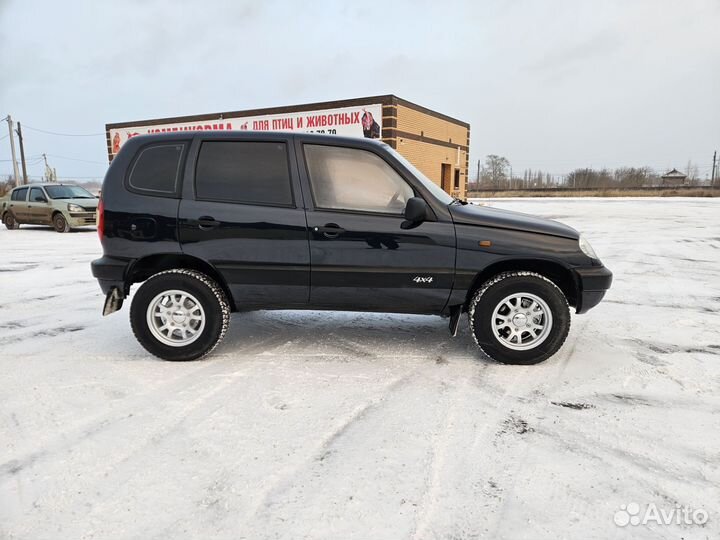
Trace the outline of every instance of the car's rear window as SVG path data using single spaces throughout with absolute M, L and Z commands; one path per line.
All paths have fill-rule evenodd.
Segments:
M 178 190 L 178 182 L 185 143 L 165 143 L 145 147 L 140 152 L 131 170 L 128 181 L 130 188 L 150 194 L 176 194 Z
M 202 143 L 197 163 L 195 186 L 197 199 L 280 206 L 289 206 L 293 204 L 293 199 L 288 161 L 287 145 L 281 142 L 216 141 L 207 141 Z

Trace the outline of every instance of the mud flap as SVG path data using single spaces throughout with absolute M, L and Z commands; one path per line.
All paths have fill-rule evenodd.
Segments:
M 124 298 L 120 293 L 119 288 L 113 288 L 107 293 L 103 309 L 103 317 L 113 313 L 117 311 L 122 307 Z
M 450 308 L 449 326 L 449 330 L 452 337 L 456 337 L 458 329 L 460 317 L 462 312 L 462 305 L 457 305 Z

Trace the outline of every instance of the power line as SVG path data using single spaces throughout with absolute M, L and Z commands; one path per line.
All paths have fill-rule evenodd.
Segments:
M 99 133 L 81 134 L 77 134 L 63 133 L 45 130 L 25 125 L 24 127 L 33 131 L 39 132 L 43 133 L 57 136 L 76 137 L 88 137 L 101 136 L 105 136 L 106 134 L 105 132 Z
M 56 158 L 69 160 L 94 164 L 107 165 L 107 163 L 103 162 L 93 161 L 70 157 L 58 155 L 48 153 L 47 156 L 50 156 Z

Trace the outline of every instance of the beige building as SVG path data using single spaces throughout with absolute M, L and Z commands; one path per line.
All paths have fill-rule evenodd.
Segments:
M 410 161 L 428 177 L 453 196 L 464 198 L 467 188 L 469 159 L 470 129 L 469 124 L 391 95 L 383 97 L 388 99 L 383 108 L 383 123 L 382 140 L 394 148 Z
M 108 157 L 110 161 L 126 140 L 136 135 L 152 133 L 205 130 L 237 130 L 313 132 L 380 139 L 398 151 L 426 175 L 454 197 L 465 198 L 468 176 L 470 125 L 464 122 L 392 95 L 382 95 L 362 98 L 299 105 L 118 123 L 106 125 Z

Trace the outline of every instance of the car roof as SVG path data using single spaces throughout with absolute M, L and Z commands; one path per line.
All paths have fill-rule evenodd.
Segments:
M 13 190 L 24 188 L 37 187 L 60 186 L 68 186 L 81 187 L 76 184 L 70 183 L 46 182 L 39 183 L 33 183 L 25 184 L 20 186 L 16 186 Z

